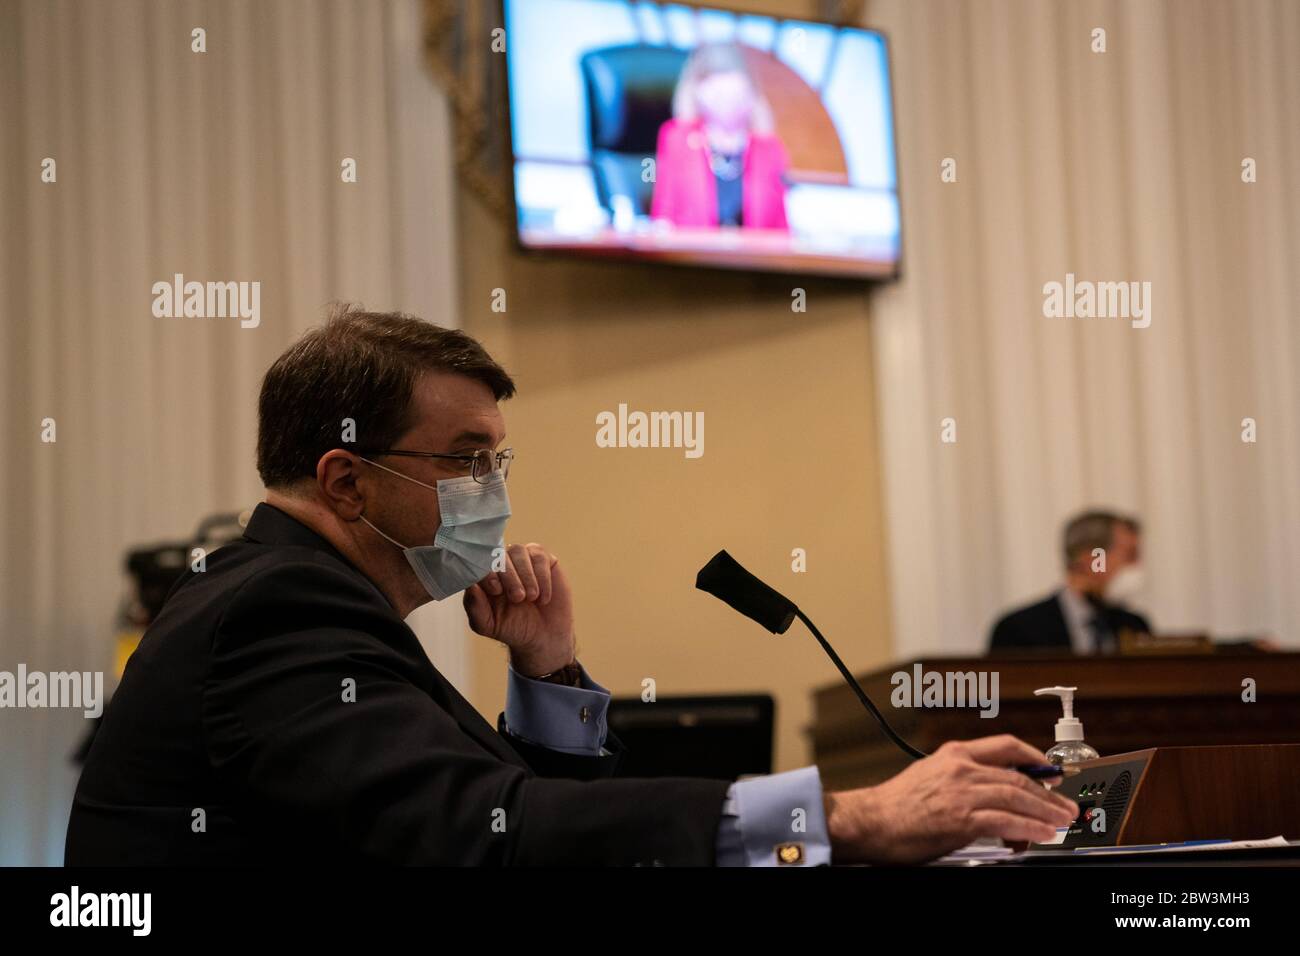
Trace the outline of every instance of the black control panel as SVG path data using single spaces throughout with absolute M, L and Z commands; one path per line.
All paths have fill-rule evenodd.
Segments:
M 1059 847 L 1111 846 L 1116 844 L 1121 825 L 1149 757 L 1144 755 L 1127 761 L 1100 764 L 1089 762 L 1076 765 L 1081 773 L 1065 777 L 1055 790 L 1079 804 L 1080 812 Z

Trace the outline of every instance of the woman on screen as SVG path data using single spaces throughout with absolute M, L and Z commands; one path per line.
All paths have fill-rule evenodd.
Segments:
M 685 63 L 673 97 L 673 117 L 662 125 L 658 135 L 651 217 L 682 227 L 736 226 L 787 231 L 788 227 L 785 208 L 787 153 L 780 139 L 775 135 L 770 107 L 753 82 L 740 48 L 733 44 L 705 44 L 696 48 Z

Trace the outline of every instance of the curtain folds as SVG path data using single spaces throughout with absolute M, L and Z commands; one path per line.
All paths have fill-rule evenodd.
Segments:
M 5 456 L 0 481 L 0 670 L 112 670 L 114 612 L 124 587 L 122 560 L 128 546 L 185 537 L 209 513 L 247 508 L 262 496 L 254 464 L 257 386 L 268 364 L 336 298 L 405 311 L 455 326 L 454 175 L 449 111 L 423 60 L 420 0 L 96 0 L 27 0 L 0 4 L 0 211 L 5 227 L 0 236 L 0 386 Z M 79 710 L 7 710 L 0 714 L 0 864 L 58 863 L 76 769 L 67 758 L 87 728 Z M 261 322 L 253 329 L 231 319 L 155 318 L 151 285 L 178 274 L 195 281 L 259 281 Z M 433 660 L 462 688 L 469 686 L 463 612 L 435 605 L 413 620 Z M 56 160 L 56 183 L 40 181 L 46 157 Z M 195 28 L 206 30 L 206 53 L 191 51 Z M 40 441 L 45 418 L 56 421 L 56 442 Z M 344 160 L 356 160 L 356 183 L 341 180 Z
M 1285 0 L 1111 0 L 1061 4 L 1023 0 L 975 4 L 946 0 L 872 0 L 863 21 L 888 32 L 892 48 L 903 212 L 904 278 L 873 297 L 873 318 L 896 654 L 979 651 L 998 612 L 1046 592 L 1059 576 L 1059 533 L 1066 516 L 1089 505 L 1111 505 L 1145 518 L 1149 591 L 1144 602 L 1158 630 L 1209 632 L 1221 637 L 1267 633 L 1293 648 L 1300 642 L 1300 339 L 1295 302 L 1300 301 L 1300 125 L 1300 6 Z M 1079 280 L 1151 282 L 1151 325 L 1140 330 L 1124 319 L 1045 318 L 1043 286 Z M 956 182 L 941 182 L 941 162 L 956 160 Z M 1257 442 L 1241 441 L 1246 418 L 1257 423 Z M 954 420 L 956 442 L 941 441 L 942 421 Z M 1242 182 L 1242 163 L 1256 162 L 1257 182 Z M 1096 28 L 1105 29 L 1106 53 L 1093 52 Z

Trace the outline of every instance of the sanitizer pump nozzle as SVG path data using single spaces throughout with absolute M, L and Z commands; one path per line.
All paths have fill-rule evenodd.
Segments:
M 1034 690 L 1036 696 L 1055 695 L 1060 697 L 1064 714 L 1055 724 L 1055 735 L 1056 745 L 1046 752 L 1047 759 L 1052 763 L 1061 765 L 1099 758 L 1099 753 L 1084 741 L 1083 727 L 1082 722 L 1073 715 L 1073 700 L 1076 687 L 1055 686 Z

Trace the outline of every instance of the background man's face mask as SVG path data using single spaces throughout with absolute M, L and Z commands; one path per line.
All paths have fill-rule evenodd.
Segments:
M 1116 604 L 1124 604 L 1132 600 L 1144 591 L 1146 586 L 1146 580 L 1142 565 L 1138 564 L 1131 564 L 1125 566 L 1115 573 L 1106 586 L 1104 592 L 1106 600 Z
M 498 470 L 482 483 L 469 476 L 438 481 L 435 487 L 365 458 L 368 463 L 438 493 L 441 521 L 432 545 L 405 546 L 377 528 L 362 515 L 361 520 L 387 540 L 401 549 L 420 582 L 433 599 L 440 600 L 462 591 L 486 577 L 493 569 L 493 562 L 504 546 L 504 528 L 511 514 L 504 476 Z

